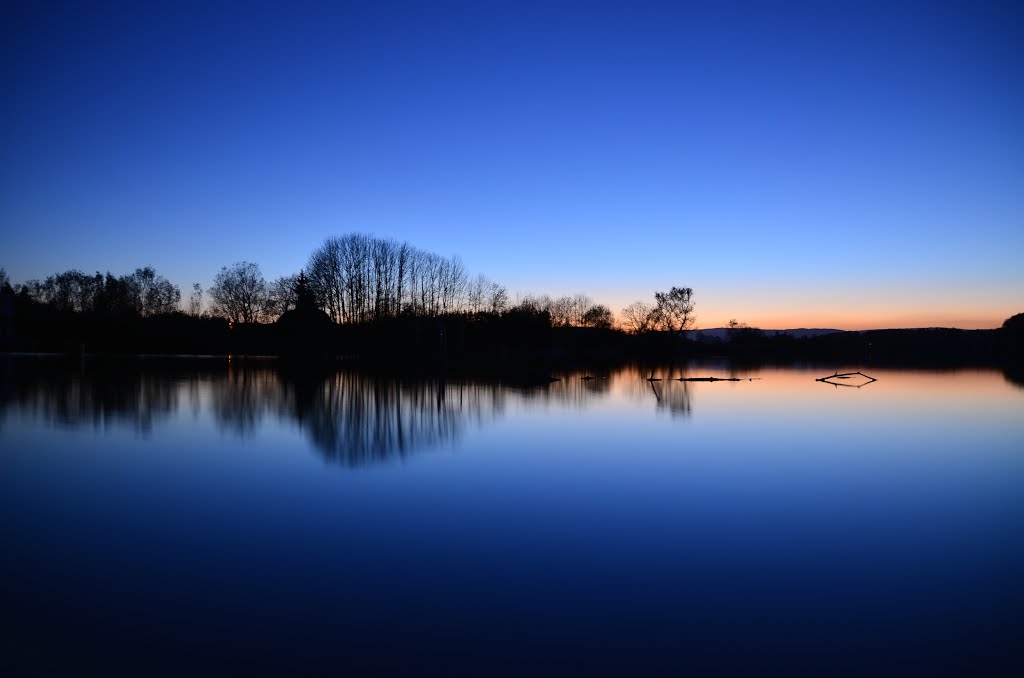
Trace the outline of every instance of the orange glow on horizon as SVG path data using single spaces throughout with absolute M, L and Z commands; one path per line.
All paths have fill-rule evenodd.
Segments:
M 822 328 L 844 330 L 900 329 L 938 327 L 964 329 L 995 329 L 1000 327 L 1005 319 L 1014 314 L 1001 315 L 989 313 L 955 313 L 945 314 L 923 313 L 905 313 L 819 314 L 815 313 L 799 314 L 785 314 L 743 317 L 736 317 L 737 320 L 750 326 L 766 329 Z M 702 323 L 698 317 L 698 327 L 710 328 L 726 326 L 731 317 L 722 319 L 720 324 L 715 322 Z
M 731 319 L 751 327 L 780 330 L 784 329 L 815 328 L 846 330 L 896 329 L 938 327 L 964 329 L 997 329 L 1008 318 L 1024 311 L 1024 296 L 1017 302 L 1004 296 L 985 300 L 957 299 L 945 306 L 935 296 L 916 303 L 905 295 L 896 295 L 889 300 L 874 292 L 868 299 L 851 299 L 848 295 L 826 300 L 812 292 L 784 296 L 780 294 L 771 300 L 773 292 L 769 290 L 764 296 L 769 299 L 769 303 L 752 302 L 749 290 L 728 290 L 724 293 L 710 292 L 705 298 L 696 294 L 695 323 L 691 329 L 700 330 L 726 327 Z M 601 301 L 612 308 L 620 322 L 622 309 L 636 299 L 626 299 L 610 293 L 608 301 Z M 641 299 L 650 305 L 653 300 Z

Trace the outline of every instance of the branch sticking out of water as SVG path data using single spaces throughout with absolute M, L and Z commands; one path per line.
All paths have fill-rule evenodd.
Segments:
M 828 383 L 834 386 L 842 386 L 859 388 L 878 380 L 859 371 L 843 373 L 837 372 L 833 374 L 822 378 L 815 379 L 818 382 Z M 860 376 L 868 380 L 858 384 L 852 384 L 838 383 L 833 380 L 842 380 L 849 379 L 855 376 Z

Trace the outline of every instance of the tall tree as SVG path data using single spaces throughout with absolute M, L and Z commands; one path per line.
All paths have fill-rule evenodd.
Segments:
M 194 283 L 192 288 L 193 290 L 189 299 L 189 314 L 196 318 L 202 315 L 202 305 L 203 287 L 198 283 Z
M 358 323 L 394 317 L 405 313 L 430 316 L 448 313 L 485 310 L 488 306 L 493 310 L 502 310 L 507 306 L 508 298 L 506 289 L 480 277 L 471 284 L 464 265 L 459 257 L 444 258 L 436 254 L 419 250 L 406 243 L 355 233 L 328 239 L 311 254 L 306 270 L 310 287 L 316 294 L 321 308 L 338 323 Z
M 268 315 L 274 318 L 278 317 L 289 310 L 296 308 L 296 303 L 297 299 L 295 291 L 295 287 L 299 277 L 298 275 L 289 275 L 280 277 L 268 285 L 268 303 L 267 307 Z
M 209 291 L 214 312 L 235 322 L 252 323 L 266 319 L 269 302 L 269 293 L 268 286 L 257 264 L 243 261 L 222 268 L 217 274 Z
M 492 282 L 490 286 L 489 295 L 489 310 L 493 313 L 501 313 L 508 309 L 509 301 L 509 296 L 506 288 L 498 283 Z
M 469 281 L 466 288 L 466 305 L 467 311 L 474 314 L 489 310 L 490 302 L 491 281 L 484 274 L 479 274 L 477 277 Z
M 336 323 L 346 321 L 345 290 L 343 267 L 342 243 L 341 238 L 326 238 L 322 245 L 313 251 L 306 269 L 310 280 L 310 284 L 323 308 Z
M 119 316 L 131 315 L 138 312 L 135 301 L 133 292 L 128 282 L 128 276 L 121 276 L 117 277 L 108 272 L 102 279 L 102 286 L 97 297 L 96 306 L 97 311 L 101 313 Z
M 170 313 L 176 311 L 181 298 L 180 289 L 162 276 L 157 275 L 153 267 L 137 268 L 133 273 L 123 277 L 137 311 L 140 315 L 149 316 Z

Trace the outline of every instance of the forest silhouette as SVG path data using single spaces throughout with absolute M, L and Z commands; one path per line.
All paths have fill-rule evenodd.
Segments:
M 119 276 L 70 270 L 39 280 L 12 283 L 0 268 L 0 351 L 118 354 L 273 355 L 296 361 L 361 361 L 383 367 L 458 365 L 479 371 L 530 366 L 542 373 L 549 365 L 589 364 L 643 358 L 723 356 L 746 360 L 829 360 L 929 364 L 1020 363 L 1024 313 L 1008 319 L 999 330 L 928 329 L 839 332 L 803 337 L 767 332 L 731 320 L 725 336 L 695 332 L 695 294 L 683 285 L 654 293 L 652 302 L 636 301 L 616 313 L 582 293 L 560 297 L 526 294 L 513 299 L 506 287 L 481 274 L 471 278 L 459 256 L 444 257 L 401 242 L 354 233 L 327 239 L 311 253 L 304 270 L 268 282 L 257 263 L 243 261 L 221 267 L 208 291 L 195 284 L 185 300 L 179 288 L 149 266 Z

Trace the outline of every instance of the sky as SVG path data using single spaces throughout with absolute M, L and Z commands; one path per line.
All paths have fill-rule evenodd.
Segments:
M 124 273 L 149 264 L 188 294 L 195 281 L 207 288 L 220 267 L 244 260 L 257 262 L 268 279 L 298 272 L 325 237 L 357 232 L 407 241 L 424 250 L 461 257 L 468 270 L 501 282 L 513 293 L 585 294 L 615 310 L 675 285 L 693 288 L 698 327 L 719 327 L 731 319 L 766 328 L 994 327 L 1024 309 L 1024 6 L 1013 2 L 820 2 L 557 2 L 185 2 L 50 2 L 15 0 L 0 8 L 0 261 L 15 283 L 70 269 Z

